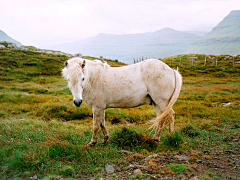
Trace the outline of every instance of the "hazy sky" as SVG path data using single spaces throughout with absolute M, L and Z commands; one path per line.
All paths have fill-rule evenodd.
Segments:
M 68 41 L 81 39 L 97 35 L 99 33 L 109 33 L 116 34 L 135 33 L 152 32 L 167 27 L 183 31 L 209 31 L 214 27 L 226 16 L 233 10 L 240 10 L 240 0 L 0 0 L 0 29 L 6 33 L 11 37 L 19 41 L 25 45 L 31 45 L 39 47 L 46 47 L 55 43 L 59 43 Z

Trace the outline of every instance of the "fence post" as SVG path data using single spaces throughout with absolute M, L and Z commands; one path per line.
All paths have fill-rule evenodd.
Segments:
M 218 66 L 218 57 L 216 57 L 216 66 Z
M 181 67 L 181 57 L 180 55 L 179 67 Z
M 232 65 L 233 63 L 233 68 L 235 68 L 234 55 L 233 56 L 233 60 Z
M 172 58 L 170 60 L 170 66 L 172 66 L 172 62 L 176 59 Z
M 207 56 L 205 55 L 204 67 L 206 67 L 206 64 Z

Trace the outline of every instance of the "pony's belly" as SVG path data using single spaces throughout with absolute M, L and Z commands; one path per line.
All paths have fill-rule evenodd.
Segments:
M 107 105 L 107 108 L 130 108 L 139 106 L 147 104 L 151 104 L 151 99 L 147 96 L 141 98 L 140 97 L 136 98 L 132 97 L 128 97 L 117 101 L 112 102 Z

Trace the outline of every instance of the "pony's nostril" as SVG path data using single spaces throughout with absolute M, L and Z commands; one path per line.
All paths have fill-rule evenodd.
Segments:
M 82 103 L 82 100 L 75 100 L 72 102 L 76 105 L 75 106 L 79 107 Z

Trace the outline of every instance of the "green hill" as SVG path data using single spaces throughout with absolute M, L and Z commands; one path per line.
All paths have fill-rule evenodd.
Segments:
M 189 53 L 193 53 L 214 54 L 240 54 L 240 10 L 236 10 L 231 12 L 230 13 L 230 14 L 223 19 L 212 31 L 207 34 L 198 42 L 187 51 Z
M 227 38 L 225 37 L 232 38 L 239 38 L 240 36 L 240 10 L 234 10 L 236 11 L 231 11 L 229 15 L 224 18 L 215 28 L 205 36 L 206 39 L 221 38 Z

